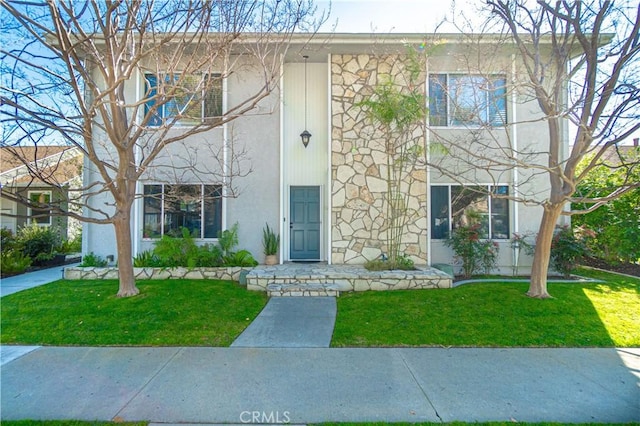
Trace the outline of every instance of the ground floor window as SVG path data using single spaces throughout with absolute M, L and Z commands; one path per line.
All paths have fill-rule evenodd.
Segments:
M 488 185 L 465 186 L 459 185 L 432 185 L 431 190 L 431 238 L 436 239 L 445 239 L 449 237 L 451 231 L 459 226 L 468 224 L 472 213 L 480 216 L 481 232 L 482 238 L 503 239 L 508 239 L 510 226 L 509 219 L 509 204 L 507 199 L 501 197 L 508 196 L 508 186 L 502 185 L 498 186 Z
M 28 210 L 29 220 L 28 218 L 29 223 L 35 223 L 41 226 L 50 226 L 52 222 L 51 212 L 47 206 L 51 204 L 51 191 L 29 191 L 28 196 L 31 206 Z
M 220 185 L 187 184 L 170 185 L 166 184 L 153 184 L 144 186 L 143 223 L 143 238 L 158 238 L 165 234 L 177 236 L 181 236 L 181 228 L 186 228 L 197 238 L 217 238 L 218 234 L 222 227 L 222 189 Z

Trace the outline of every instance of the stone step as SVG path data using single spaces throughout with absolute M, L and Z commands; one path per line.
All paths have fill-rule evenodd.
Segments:
M 339 296 L 340 286 L 336 284 L 316 282 L 299 282 L 295 283 L 271 283 L 267 285 L 267 293 L 269 297 L 321 296 L 328 296 L 335 297 Z

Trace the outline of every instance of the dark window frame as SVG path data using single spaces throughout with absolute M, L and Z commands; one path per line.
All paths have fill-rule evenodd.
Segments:
M 209 240 L 217 239 L 219 233 L 222 229 L 222 216 L 223 202 L 222 185 L 208 184 L 144 184 L 143 189 L 143 202 L 142 213 L 143 239 L 148 240 L 158 239 L 165 235 L 181 236 L 181 228 L 185 227 L 190 230 L 196 239 Z
M 30 205 L 27 210 L 28 219 L 26 223 L 30 224 L 34 223 L 41 227 L 48 227 L 53 225 L 53 221 L 52 212 L 50 208 L 45 205 L 51 205 L 53 198 L 53 191 L 44 189 L 42 190 L 29 190 L 27 194 L 30 203 L 42 204 L 46 207 L 40 208 L 34 207 Z M 48 197 L 48 200 L 36 200 L 32 197 L 37 194 L 41 198 L 44 196 Z
M 509 196 L 509 186 L 504 184 L 471 184 L 467 185 L 453 184 L 431 184 L 430 189 L 430 235 L 432 240 L 443 240 L 449 238 L 452 230 L 459 226 L 456 220 L 464 217 L 462 209 L 481 200 L 486 197 L 486 212 L 480 212 L 486 220 L 481 223 L 484 231 L 482 237 L 497 240 L 509 240 L 512 219 L 509 200 L 503 196 Z M 458 201 L 461 211 L 456 214 L 452 205 L 452 201 Z M 459 200 L 466 195 L 471 197 L 469 203 Z M 443 209 L 443 201 L 447 201 Z M 489 194 L 500 195 L 495 197 Z M 456 195 L 456 200 L 452 195 Z
M 149 121 L 148 125 L 152 127 L 159 127 L 174 119 L 176 121 L 172 124 L 182 127 L 186 127 L 198 125 L 208 120 L 223 116 L 224 102 L 224 80 L 221 73 L 207 73 L 197 74 L 193 73 L 186 76 L 196 78 L 202 89 L 198 96 L 196 91 L 187 91 L 192 95 L 185 105 L 181 105 L 174 100 L 170 100 L 159 106 L 156 112 Z M 183 73 L 177 73 L 162 73 L 158 74 L 150 73 L 144 73 L 144 90 L 148 99 L 145 104 L 144 113 L 148 114 L 155 104 L 153 97 L 157 96 L 158 80 L 162 77 L 166 83 L 159 88 L 171 87 L 169 83 L 171 79 L 177 82 L 181 81 Z M 195 101 L 199 102 L 199 117 L 191 117 L 187 115 L 177 120 L 178 114 L 170 109 L 176 109 L 183 113 L 193 107 L 188 105 Z M 215 83 L 205 82 L 213 78 L 217 79 Z M 195 80 L 183 79 L 182 83 Z

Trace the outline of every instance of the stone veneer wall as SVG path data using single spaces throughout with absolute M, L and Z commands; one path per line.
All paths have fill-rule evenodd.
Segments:
M 332 209 L 332 264 L 361 264 L 377 258 L 386 251 L 386 230 L 387 222 L 383 201 L 387 189 L 386 172 L 387 156 L 385 148 L 384 135 L 366 118 L 366 114 L 357 104 L 372 95 L 375 86 L 389 80 L 402 84 L 405 80 L 401 55 L 344 55 L 331 56 L 331 97 L 332 131 L 331 135 Z M 427 254 L 427 197 L 426 172 L 424 165 L 408 170 L 404 182 L 410 195 L 408 209 L 413 212 L 407 224 L 401 250 L 417 264 L 426 264 Z M 414 128 L 413 135 L 418 144 L 425 145 L 424 125 Z M 424 82 L 421 87 L 424 91 Z
M 134 273 L 135 279 L 140 280 L 146 279 L 150 280 L 171 279 L 215 279 L 239 281 L 240 273 L 244 270 L 248 271 L 253 268 L 231 267 L 209 268 L 186 268 L 182 267 L 170 268 L 134 268 Z M 118 268 L 114 267 L 68 267 L 64 269 L 64 278 L 71 280 L 112 279 L 118 279 Z

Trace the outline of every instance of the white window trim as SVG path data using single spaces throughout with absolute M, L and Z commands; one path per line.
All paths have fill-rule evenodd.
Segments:
M 28 206 L 27 213 L 28 216 L 27 221 L 28 224 L 36 223 L 39 226 L 45 227 L 52 226 L 52 219 L 51 212 L 49 209 L 48 223 L 41 223 L 35 220 L 32 220 L 32 208 Z M 49 203 L 51 203 L 52 197 L 52 191 L 48 190 L 36 190 L 32 191 L 28 191 L 27 196 L 30 202 L 31 200 L 31 194 L 45 194 L 49 195 Z
M 506 73 L 473 74 L 475 73 L 455 71 L 436 71 L 428 74 L 426 83 L 427 99 L 427 108 L 428 110 L 430 99 L 430 93 L 429 89 L 430 83 L 430 77 L 433 75 L 447 75 L 447 84 L 449 84 L 449 77 L 452 75 L 460 75 L 477 76 L 489 78 L 494 77 L 499 77 L 504 78 L 506 88 L 508 83 Z M 486 127 L 481 124 L 455 125 L 444 125 L 446 126 L 432 125 L 429 122 L 430 118 L 427 114 L 427 123 L 431 128 L 438 129 L 463 130 L 474 129 L 480 129 Z M 499 129 L 505 129 L 509 123 L 507 112 L 508 110 L 508 97 L 506 92 L 505 94 L 505 111 L 504 109 L 505 119 L 504 124 L 491 126 L 494 128 Z M 450 122 L 451 112 L 451 105 L 448 86 L 444 94 L 447 96 L 447 122 Z

